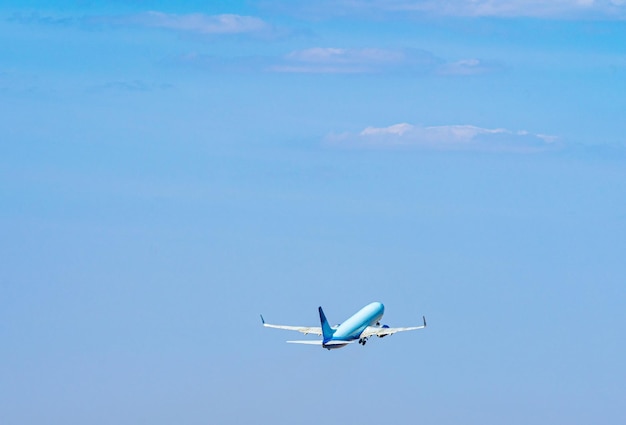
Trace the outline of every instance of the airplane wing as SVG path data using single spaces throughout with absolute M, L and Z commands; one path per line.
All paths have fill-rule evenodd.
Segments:
M 426 328 L 426 321 L 424 316 L 423 318 L 423 325 L 419 326 L 409 327 L 400 327 L 394 328 L 388 327 L 368 326 L 363 332 L 360 336 L 363 338 L 367 338 L 373 336 L 383 337 L 385 336 L 394 334 L 399 332 L 417 330 Z
M 262 322 L 264 327 L 280 329 L 286 330 L 297 331 L 306 335 L 308 334 L 312 334 L 320 336 L 322 335 L 322 331 L 321 327 L 310 327 L 296 326 L 278 325 L 270 324 L 266 323 L 262 315 L 261 316 Z

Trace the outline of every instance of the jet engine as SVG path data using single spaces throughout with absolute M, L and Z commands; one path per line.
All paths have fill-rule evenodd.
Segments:
M 386 329 L 390 327 L 387 325 L 383 325 L 382 324 L 381 329 Z M 382 338 L 386 336 L 388 335 L 376 335 L 380 338 Z

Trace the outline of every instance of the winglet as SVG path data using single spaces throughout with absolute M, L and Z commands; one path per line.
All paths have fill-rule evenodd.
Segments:
M 262 315 L 260 315 L 262 322 L 263 326 L 265 323 L 265 321 Z
M 423 317 L 423 323 L 424 329 L 427 325 L 426 320 L 424 315 Z

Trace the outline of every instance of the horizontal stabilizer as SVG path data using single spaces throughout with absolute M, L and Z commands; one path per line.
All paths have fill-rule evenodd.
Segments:
M 356 342 L 358 340 L 354 339 L 356 340 L 331 340 L 326 342 L 325 344 L 326 346 L 330 346 L 337 345 L 342 346 Z
M 322 345 L 323 341 L 319 340 L 294 340 L 290 341 L 286 341 L 287 343 L 298 344 L 317 345 Z

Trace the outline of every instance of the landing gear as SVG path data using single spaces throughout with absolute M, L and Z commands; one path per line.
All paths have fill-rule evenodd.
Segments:
M 359 339 L 358 343 L 359 341 L 359 345 L 360 344 L 364 346 L 366 344 L 367 340 L 367 338 L 363 338 Z

